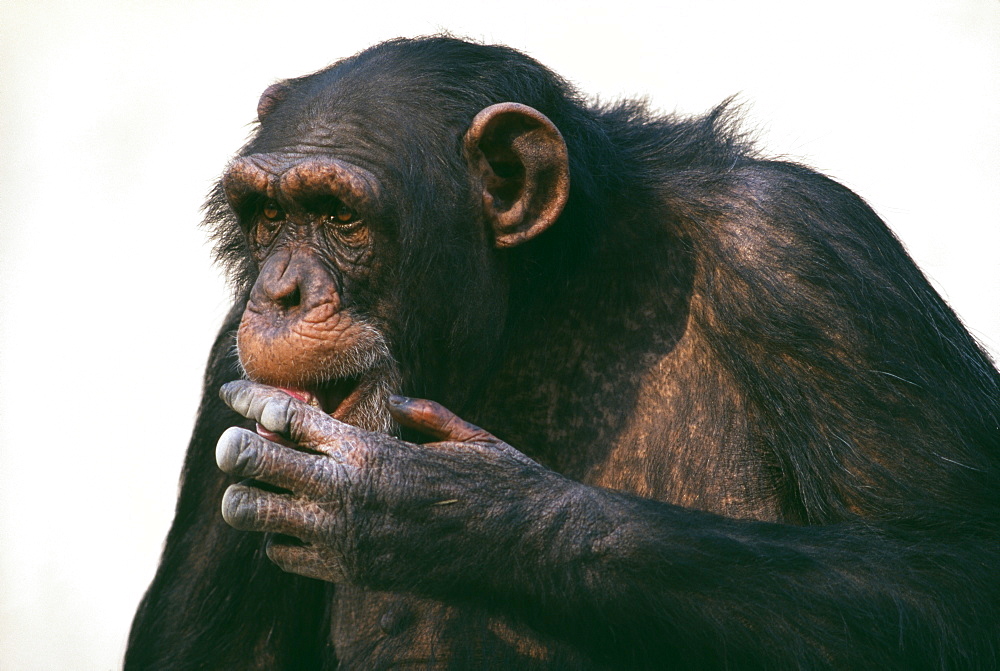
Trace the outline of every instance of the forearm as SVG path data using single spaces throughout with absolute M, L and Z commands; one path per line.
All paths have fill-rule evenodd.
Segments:
M 501 587 L 503 605 L 541 630 L 587 650 L 638 666 L 660 666 L 669 661 L 704 669 L 729 664 L 739 668 L 774 667 L 810 660 L 812 665 L 847 668 L 875 660 L 892 669 L 967 665 L 966 659 L 994 659 L 997 638 L 965 640 L 964 630 L 981 630 L 983 618 L 995 618 L 996 613 L 973 612 L 966 604 L 998 603 L 983 596 L 997 590 L 995 578 L 982 566 L 995 565 L 995 545 L 971 530 L 946 545 L 927 541 L 919 530 L 902 533 L 857 523 L 822 527 L 799 527 L 739 521 L 585 487 L 568 498 L 569 513 L 543 569 L 513 573 L 526 578 L 516 595 Z M 976 619 L 977 627 L 963 627 Z

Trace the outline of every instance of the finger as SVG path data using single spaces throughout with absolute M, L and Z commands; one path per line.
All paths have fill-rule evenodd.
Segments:
M 359 429 L 336 420 L 320 410 L 298 400 L 283 391 L 264 385 L 245 380 L 239 380 L 222 385 L 219 395 L 225 403 L 238 413 L 257 422 L 267 430 L 289 438 L 297 444 L 324 452 L 329 450 L 330 444 L 340 439 L 357 437 Z
M 331 582 L 347 582 L 347 575 L 342 562 L 336 559 L 324 558 L 314 547 L 307 545 L 294 545 L 271 540 L 266 548 L 266 553 L 269 559 L 284 571 L 308 577 Z
M 306 495 L 315 495 L 327 488 L 336 477 L 329 457 L 323 457 L 302 452 L 293 448 L 283 447 L 265 439 L 246 429 L 231 426 L 220 438 L 217 444 L 216 458 L 219 468 L 227 473 L 244 478 L 252 478 L 287 490 Z
M 308 541 L 318 540 L 320 520 L 325 514 L 315 503 L 294 498 L 288 495 L 270 492 L 241 483 L 229 487 L 225 492 L 222 503 L 222 514 L 225 521 L 238 530 L 280 533 Z
M 429 400 L 417 399 L 394 395 L 389 398 L 389 412 L 399 424 L 426 434 L 438 440 L 445 441 L 470 442 L 474 441 L 487 442 L 501 442 L 495 436 L 477 426 L 463 420 L 440 404 Z

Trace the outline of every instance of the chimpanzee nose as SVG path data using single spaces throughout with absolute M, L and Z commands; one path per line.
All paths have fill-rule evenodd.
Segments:
M 302 297 L 300 277 L 295 268 L 286 268 L 285 272 L 274 281 L 264 283 L 261 288 L 264 295 L 269 304 L 284 311 L 289 311 L 300 304 Z
M 313 256 L 302 252 L 291 251 L 284 253 L 273 254 L 265 261 L 250 296 L 250 304 L 259 311 L 275 311 L 283 313 L 289 313 L 301 308 L 307 310 L 331 299 L 334 294 L 331 279 Z

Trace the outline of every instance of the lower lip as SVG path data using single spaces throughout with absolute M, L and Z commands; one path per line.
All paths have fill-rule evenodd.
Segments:
M 348 395 L 341 400 L 337 407 L 329 415 L 339 421 L 345 421 L 344 418 L 351 408 L 353 408 L 363 393 L 364 380 L 360 379 Z
M 289 442 L 281 436 L 265 428 L 257 422 L 255 429 L 256 433 L 261 437 L 265 439 L 288 447 L 292 447 L 293 443 Z

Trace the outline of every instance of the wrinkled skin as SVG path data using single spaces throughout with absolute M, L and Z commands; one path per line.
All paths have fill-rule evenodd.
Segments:
M 223 518 L 236 529 L 281 534 L 302 540 L 301 545 L 272 540 L 267 549 L 268 557 L 286 571 L 333 582 L 352 582 L 399 590 L 439 576 L 454 575 L 459 568 L 477 563 L 466 551 L 473 546 L 491 552 L 496 544 L 529 537 L 524 529 L 493 527 L 497 518 L 545 519 L 543 514 L 511 510 L 526 503 L 525 499 L 493 500 L 494 483 L 504 482 L 510 491 L 534 492 L 545 488 L 553 505 L 566 487 L 562 479 L 487 432 L 460 419 L 434 402 L 395 396 L 389 402 L 394 420 L 434 438 L 434 442 L 418 445 L 348 425 L 280 391 L 249 382 L 235 382 L 222 387 L 221 397 L 236 411 L 288 441 L 272 442 L 244 429 L 234 427 L 225 432 L 218 443 L 217 458 L 220 468 L 232 475 L 267 483 L 288 492 L 277 493 L 241 483 L 229 487 L 222 504 Z M 531 496 L 532 506 L 544 505 L 545 499 Z

